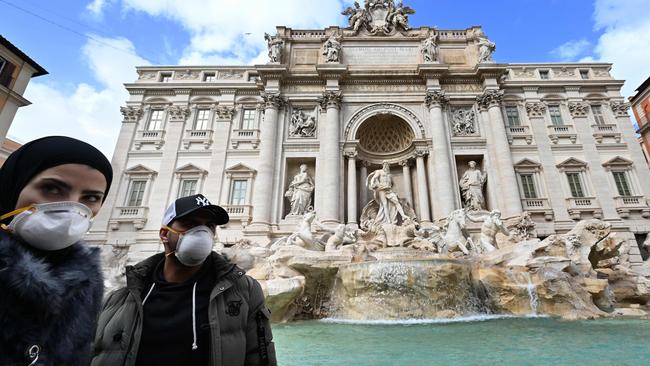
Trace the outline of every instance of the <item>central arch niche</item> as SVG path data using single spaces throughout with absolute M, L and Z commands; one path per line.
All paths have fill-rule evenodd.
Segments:
M 410 148 L 415 138 L 415 134 L 407 122 L 397 116 L 389 114 L 372 116 L 363 123 L 358 130 L 355 137 L 358 141 L 360 147 L 364 150 L 374 155 L 388 155 L 399 154 Z

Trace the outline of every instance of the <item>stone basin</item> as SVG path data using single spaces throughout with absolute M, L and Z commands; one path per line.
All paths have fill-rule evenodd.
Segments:
M 450 318 L 480 313 L 482 309 L 482 303 L 472 284 L 472 263 L 463 259 L 400 259 L 398 260 L 382 260 L 348 264 L 340 266 L 334 285 L 331 301 L 331 317 L 340 319 L 361 320 L 388 320 Z

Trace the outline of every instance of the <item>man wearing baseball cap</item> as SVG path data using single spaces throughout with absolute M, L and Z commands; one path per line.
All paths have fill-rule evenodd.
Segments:
M 277 365 L 269 320 L 270 313 L 264 302 L 264 297 L 260 284 L 218 253 L 212 251 L 217 226 L 226 224 L 230 218 L 223 208 L 211 204 L 205 196 L 198 194 L 177 199 L 165 212 L 159 235 L 165 251 L 126 269 L 127 286 L 112 293 L 106 299 L 98 322 L 92 366 L 111 366 L 116 365 L 135 366 L 164 365 L 228 366 Z

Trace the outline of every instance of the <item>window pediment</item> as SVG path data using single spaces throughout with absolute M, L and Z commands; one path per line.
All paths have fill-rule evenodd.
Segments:
M 618 168 L 619 169 L 629 169 L 633 166 L 633 162 L 627 159 L 620 156 L 616 156 L 618 157 L 613 158 L 602 164 L 605 168 L 609 169 L 609 170 Z
M 525 171 L 523 170 L 532 171 L 537 171 L 541 170 L 541 164 L 527 158 L 525 158 L 520 161 L 514 165 L 515 170 L 520 171 Z
M 240 163 L 237 164 L 226 169 L 225 172 L 228 176 L 245 177 L 251 177 L 251 178 L 255 176 L 257 172 L 256 170 L 251 168 L 244 164 Z
M 557 165 L 557 168 L 564 171 L 569 170 L 586 170 L 588 164 L 587 163 L 576 158 L 570 158 Z
M 184 165 L 176 169 L 175 172 L 178 175 L 206 175 L 207 171 L 190 163 L 185 165 Z
M 124 171 L 124 174 L 129 175 L 151 176 L 157 175 L 157 172 L 141 164 L 138 164 Z

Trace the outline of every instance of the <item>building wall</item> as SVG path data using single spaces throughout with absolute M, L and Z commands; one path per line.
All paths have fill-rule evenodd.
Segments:
M 646 88 L 639 90 L 637 94 L 630 99 L 632 103 L 632 109 L 639 128 L 640 139 L 640 143 L 649 167 L 650 167 L 650 84 Z

